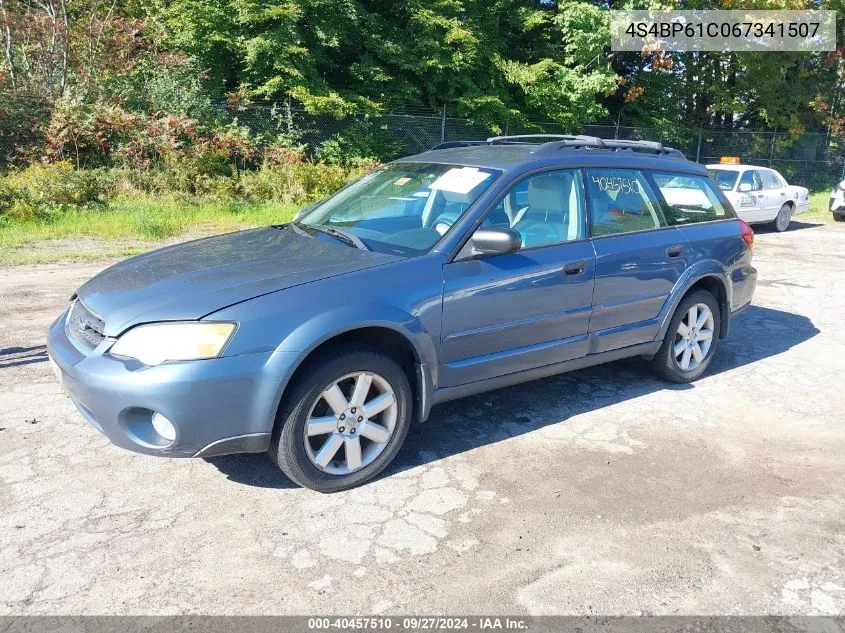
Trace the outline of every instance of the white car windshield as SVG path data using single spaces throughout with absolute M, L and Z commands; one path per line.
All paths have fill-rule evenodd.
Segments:
M 735 185 L 739 174 L 739 171 L 716 169 L 708 170 L 710 175 L 722 191 L 732 191 Z
M 298 221 L 297 226 L 306 229 L 322 230 L 336 237 L 374 251 L 404 255 L 418 255 L 429 251 L 451 228 L 500 173 L 495 170 L 455 165 L 412 163 L 394 163 L 374 171 L 348 186 L 318 205 Z

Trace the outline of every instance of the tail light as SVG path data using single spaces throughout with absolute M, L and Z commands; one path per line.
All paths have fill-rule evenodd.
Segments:
M 754 239 L 754 233 L 751 227 L 744 221 L 740 219 L 739 221 L 740 227 L 740 233 L 743 240 L 746 244 L 749 250 L 753 249 Z

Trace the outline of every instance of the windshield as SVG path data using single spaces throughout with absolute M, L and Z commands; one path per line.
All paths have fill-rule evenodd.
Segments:
M 492 170 L 464 166 L 412 163 L 394 163 L 386 166 L 358 180 L 318 205 L 298 222 L 299 226 L 323 230 L 336 237 L 359 241 L 370 250 L 409 256 L 422 254 L 429 251 L 451 228 L 470 206 L 489 186 L 499 173 Z
M 739 172 L 733 170 L 713 169 L 708 170 L 710 175 L 722 191 L 731 191 L 736 183 L 739 173 Z

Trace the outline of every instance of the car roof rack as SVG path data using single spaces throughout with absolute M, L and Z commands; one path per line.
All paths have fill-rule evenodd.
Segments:
M 448 141 L 441 143 L 434 147 L 429 151 L 446 149 L 458 147 L 467 147 L 487 144 L 487 141 L 481 140 L 458 140 L 456 141 Z
M 486 141 L 489 144 L 520 143 L 528 143 L 530 139 L 553 139 L 556 141 L 573 145 L 590 146 L 600 146 L 602 142 L 600 138 L 591 136 L 579 135 L 543 134 L 524 134 L 520 135 L 513 135 L 489 137 Z
M 541 134 L 491 136 L 485 141 L 450 141 L 441 144 L 432 149 L 442 149 L 483 145 L 529 144 L 538 146 L 534 154 L 546 154 L 556 152 L 563 149 L 599 149 L 615 151 L 624 151 L 648 153 L 654 155 L 685 159 L 684 154 L 675 148 L 664 146 L 661 142 L 640 140 L 604 139 L 598 137 L 583 135 Z M 537 143 L 540 139 L 546 141 Z

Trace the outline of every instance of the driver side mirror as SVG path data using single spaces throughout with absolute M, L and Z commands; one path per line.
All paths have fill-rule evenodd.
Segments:
M 752 185 L 749 183 L 741 183 L 738 188 L 739 193 L 740 192 L 750 192 L 752 189 Z
M 513 253 L 519 250 L 522 246 L 522 239 L 519 233 L 513 229 L 501 227 L 488 227 L 476 229 L 470 241 L 474 255 L 497 255 Z

